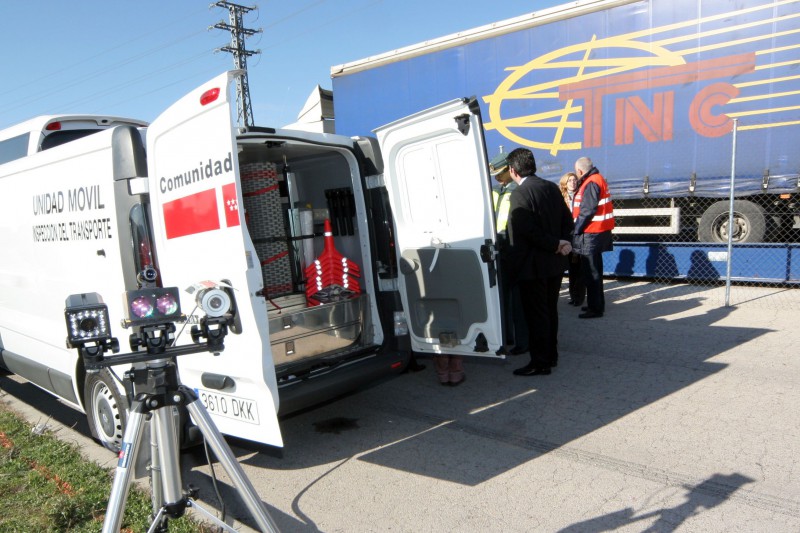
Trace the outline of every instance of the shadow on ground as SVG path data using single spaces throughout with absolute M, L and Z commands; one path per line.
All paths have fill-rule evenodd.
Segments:
M 466 365 L 468 380 L 459 387 L 441 387 L 435 380 L 430 358 L 421 358 L 427 369 L 386 381 L 281 421 L 285 447 L 281 452 L 236 439 L 229 440 L 243 464 L 275 470 L 292 470 L 327 465 L 326 471 L 295 497 L 292 511 L 301 518 L 305 517 L 299 504 L 304 492 L 348 461 L 363 461 L 389 468 L 473 487 L 547 453 L 561 453 L 570 443 L 723 370 L 726 365 L 713 361 L 714 357 L 764 334 L 769 330 L 745 326 L 723 327 L 716 324 L 731 312 L 731 308 L 704 306 L 704 289 L 682 285 L 659 287 L 657 297 L 649 284 L 608 283 L 607 288 L 607 311 L 603 320 L 577 320 L 578 311 L 561 301 L 560 364 L 551 376 L 515 377 L 510 371 L 527 363 L 527 354 L 503 360 L 493 357 L 470 360 Z M 654 516 L 678 518 L 719 503 L 751 479 L 737 474 L 726 476 L 708 473 L 709 479 L 690 488 L 685 506 L 648 512 L 647 519 Z M 12 384 L 0 376 L 0 387 L 29 403 L 41 403 L 39 410 L 88 435 L 85 418 L 29 385 Z M 609 530 L 646 518 L 632 509 L 623 509 L 564 530 Z M 211 486 L 209 475 L 192 467 L 206 462 L 196 451 L 187 455 L 186 482 Z M 271 509 L 280 528 L 313 530 L 314 525 Z M 222 482 L 219 489 L 225 500 L 235 500 L 232 487 Z M 236 517 L 248 515 L 236 501 L 229 509 Z M 215 502 L 205 489 L 204 500 Z

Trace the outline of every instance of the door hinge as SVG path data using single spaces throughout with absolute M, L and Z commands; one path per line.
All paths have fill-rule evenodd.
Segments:
M 470 130 L 470 114 L 461 114 L 463 115 L 456 116 L 455 119 L 458 129 L 462 134 L 462 135 L 467 136 Z
M 498 254 L 497 248 L 494 242 L 490 239 L 486 239 L 485 244 L 481 245 L 479 252 L 482 261 L 487 264 L 489 276 L 489 286 L 494 287 L 497 283 L 497 274 L 496 261 Z
M 495 244 L 491 241 L 487 240 L 486 244 L 481 245 L 480 250 L 480 254 L 481 260 L 485 263 L 493 262 L 497 256 L 497 250 Z

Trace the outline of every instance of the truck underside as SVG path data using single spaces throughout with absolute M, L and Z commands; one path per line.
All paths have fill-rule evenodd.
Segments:
M 637 242 L 657 240 L 661 242 L 694 242 L 727 243 L 730 232 L 734 243 L 797 242 L 800 230 L 800 213 L 797 195 L 789 193 L 779 194 L 766 193 L 735 198 L 733 204 L 733 226 L 730 225 L 729 215 L 731 204 L 729 199 L 690 196 L 673 198 L 613 199 L 617 224 L 614 232 L 618 239 Z

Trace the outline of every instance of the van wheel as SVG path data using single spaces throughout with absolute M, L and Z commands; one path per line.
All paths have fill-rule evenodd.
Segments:
M 117 452 L 121 449 L 127 417 L 127 401 L 124 396 L 119 394 L 115 381 L 109 370 L 103 368 L 100 372 L 87 374 L 84 390 L 86 405 L 87 416 L 92 436 L 108 449 Z
M 766 219 L 764 209 L 757 204 L 744 200 L 735 200 L 733 204 L 733 211 L 732 242 L 739 243 L 763 242 L 766 234 Z M 702 242 L 723 243 L 728 242 L 729 226 L 729 202 L 721 201 L 713 204 L 704 212 L 700 220 L 698 231 L 698 240 Z

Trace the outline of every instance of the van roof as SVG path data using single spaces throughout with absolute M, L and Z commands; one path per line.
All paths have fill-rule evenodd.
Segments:
M 48 127 L 60 122 L 60 130 L 71 129 L 103 129 L 120 125 L 131 125 L 137 127 L 146 127 L 149 123 L 139 120 L 122 117 L 102 115 L 63 114 L 65 115 L 41 115 L 0 130 L 0 141 L 30 132 L 46 132 Z
M 36 117 L 4 129 L 0 131 L 0 165 L 76 140 L 83 137 L 119 126 L 130 126 L 138 128 L 147 127 L 147 123 L 139 120 L 113 116 L 85 115 L 45 115 Z

